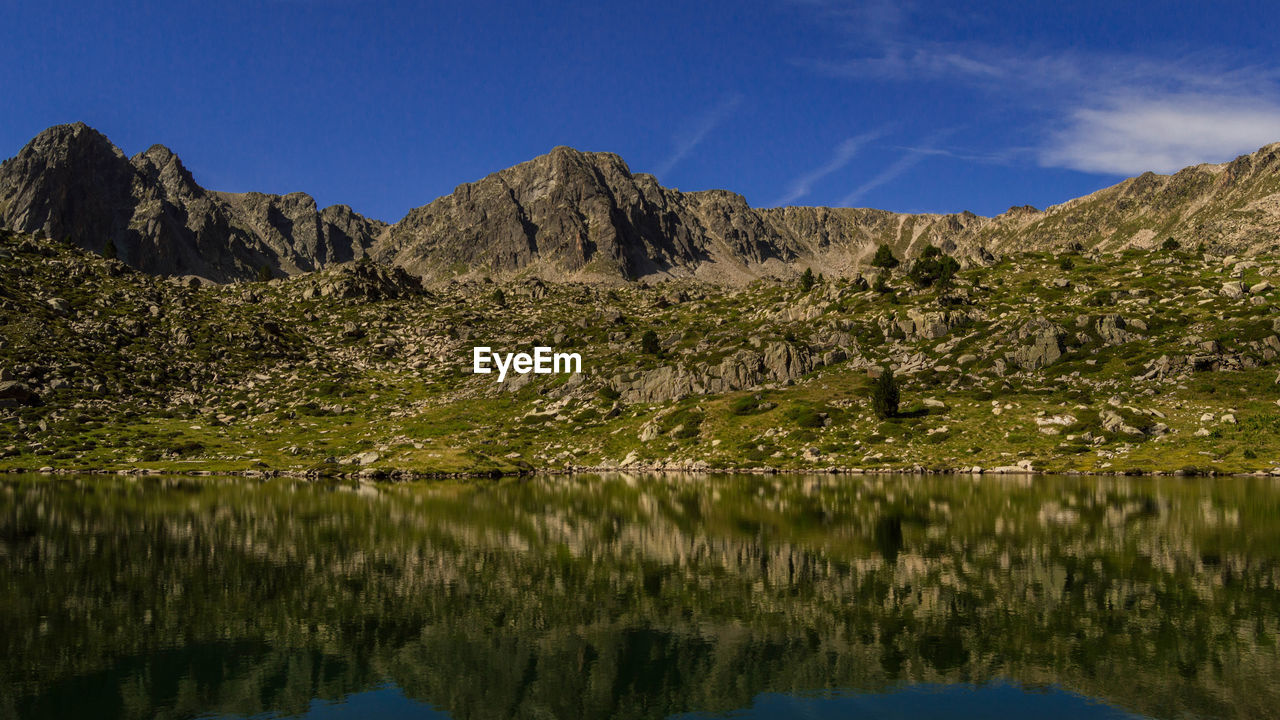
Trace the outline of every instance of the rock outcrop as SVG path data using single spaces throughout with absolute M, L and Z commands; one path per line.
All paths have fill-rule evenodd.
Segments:
M 193 275 L 216 281 L 254 278 L 266 267 L 274 275 L 302 273 L 361 256 L 386 225 L 362 217 L 343 205 L 318 210 L 312 197 L 301 193 L 279 196 L 256 193 L 236 194 L 209 192 L 199 186 L 175 154 L 158 144 L 130 159 L 103 135 L 82 123 L 52 127 L 35 138 L 14 157 L 0 165 L 0 221 L 11 230 L 41 234 L 98 252 L 113 253 L 137 270 L 160 275 Z
M 623 374 L 610 379 L 609 384 L 626 402 L 663 403 L 694 395 L 715 394 L 759 387 L 767 383 L 787 384 L 824 365 L 826 361 L 815 356 L 808 348 L 785 342 L 774 342 L 766 345 L 761 351 L 741 349 L 711 367 L 688 368 L 681 365 L 664 366 L 647 371 Z
M 1012 337 L 1017 346 L 1008 355 L 1009 360 L 1022 370 L 1034 371 L 1052 364 L 1061 358 L 1066 350 L 1064 340 L 1066 333 L 1064 329 L 1049 321 L 1039 318 L 1026 322 Z

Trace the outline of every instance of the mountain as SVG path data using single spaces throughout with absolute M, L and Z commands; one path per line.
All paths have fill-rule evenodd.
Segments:
M 899 257 L 914 255 L 928 243 L 975 262 L 989 262 L 994 254 L 1031 249 L 1052 249 L 1078 245 L 1106 250 L 1155 247 L 1170 236 L 1189 246 L 1205 243 L 1223 251 L 1245 254 L 1276 248 L 1280 224 L 1280 143 L 1224 164 L 1193 166 L 1168 177 L 1149 173 L 1043 211 L 1022 205 L 990 219 L 967 212 L 947 214 L 906 214 L 870 209 L 810 207 L 752 209 L 742 196 L 722 190 L 682 192 L 661 186 L 652 175 L 631 172 L 620 157 L 607 153 L 584 153 L 566 147 L 460 187 L 452 194 L 411 212 L 370 249 L 375 258 L 427 276 L 469 270 L 499 273 L 526 271 L 557 279 L 568 273 L 620 275 L 631 278 L 657 273 L 715 280 L 748 280 L 761 275 L 791 274 L 799 266 L 846 277 L 866 265 L 879 244 L 888 244 Z
M 199 186 L 174 152 L 158 144 L 130 159 L 101 133 L 81 123 L 51 127 L 32 140 L 19 154 L 0 165 L 0 221 L 12 230 L 65 238 L 86 249 L 103 252 L 110 240 L 121 259 L 137 269 L 157 275 L 194 275 L 217 281 L 252 278 L 265 266 L 277 274 L 294 274 L 361 257 L 386 224 L 363 217 L 342 204 L 318 211 L 314 199 L 300 192 L 282 196 L 253 193 L 236 194 L 211 192 Z
M 318 210 L 310 195 L 225 194 L 201 189 L 174 153 L 159 145 L 130 159 L 95 130 L 79 123 L 49 128 L 0 167 L 0 219 L 8 229 L 70 239 L 83 248 L 101 252 L 110 238 L 124 261 L 146 272 L 168 275 L 190 274 L 220 281 L 250 278 L 265 265 L 277 274 L 292 275 L 365 256 L 434 280 L 463 275 L 530 275 L 552 280 L 687 277 L 734 285 L 763 276 L 787 276 L 806 266 L 834 276 L 850 276 L 863 269 L 879 244 L 888 244 L 900 258 L 914 254 L 929 243 L 972 263 L 987 263 L 1003 252 L 1080 246 L 1109 250 L 1154 247 L 1170 236 L 1191 247 L 1202 243 L 1222 251 L 1249 255 L 1276 248 L 1280 224 L 1280 143 L 1225 164 L 1192 166 L 1168 177 L 1149 173 L 1042 211 L 1025 205 L 991 218 L 969 213 L 907 214 L 871 209 L 808 207 L 753 209 L 742 196 L 723 190 L 684 192 L 662 186 L 651 174 L 633 173 L 618 155 L 557 147 L 547 154 L 458 187 L 453 193 L 413 210 L 394 226 L 368 219 L 341 205 Z

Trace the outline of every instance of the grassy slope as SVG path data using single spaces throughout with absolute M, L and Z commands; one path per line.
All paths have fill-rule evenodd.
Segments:
M 943 311 L 937 290 L 914 291 L 901 276 L 888 296 L 835 280 L 803 293 L 793 284 L 769 284 L 738 291 L 693 285 L 600 289 L 577 285 L 547 286 L 547 297 L 534 301 L 528 284 L 505 286 L 506 307 L 497 306 L 492 284 L 455 285 L 437 292 L 392 300 L 304 298 L 303 291 L 329 276 L 195 289 L 140 275 L 49 241 L 6 236 L 1 259 L 0 366 L 42 393 L 42 406 L 0 410 L 0 468 L 354 470 L 331 460 L 377 451 L 373 468 L 444 472 L 480 472 L 616 464 L 629 456 L 642 463 L 704 461 L 714 467 L 993 467 L 1030 459 L 1037 469 L 1127 471 L 1197 469 L 1232 473 L 1280 467 L 1280 419 L 1274 369 L 1256 344 L 1274 334 L 1275 290 L 1258 303 L 1217 293 L 1232 268 L 1217 259 L 1163 252 L 1071 257 L 1074 268 L 1047 254 L 1012 255 L 994 267 L 965 270 L 954 296 L 976 319 L 943 338 L 912 341 L 887 323 L 913 310 Z M 618 403 L 604 387 L 618 374 L 676 364 L 697 371 L 741 349 L 782 342 L 822 349 L 833 333 L 847 333 L 859 362 L 835 363 L 789 384 L 655 405 Z M 540 377 L 515 390 L 469 372 L 471 345 L 484 344 L 512 351 L 536 342 L 583 352 L 587 377 L 566 387 L 564 377 Z M 1037 372 L 997 374 L 997 361 L 1014 346 L 1017 327 L 1042 316 L 1071 332 L 1065 358 Z M 1152 359 L 1196 353 L 1195 343 L 1210 340 L 1263 362 L 1258 368 L 1137 380 Z M 865 363 L 897 362 L 919 352 L 933 368 L 901 377 L 904 416 L 881 422 L 869 413 Z M 1148 328 L 1120 345 L 1104 346 L 1092 322 L 1104 312 L 1144 321 Z M 1136 437 L 1104 431 L 1098 414 L 1115 411 L 1137 428 L 1165 422 L 1169 433 Z M 1241 278 L 1251 284 L 1274 276 L 1277 259 L 1264 257 Z M 1035 418 L 1067 414 L 1077 421 L 1053 435 L 1041 432 Z M 640 352 L 640 335 L 649 328 L 657 332 L 664 348 L 658 357 Z M 59 312 L 47 303 L 54 296 L 68 301 L 71 312 Z M 660 432 L 646 443 L 638 437 L 650 421 Z M 979 358 L 961 368 L 956 361 L 967 352 Z M 924 398 L 942 400 L 947 408 L 924 407 Z

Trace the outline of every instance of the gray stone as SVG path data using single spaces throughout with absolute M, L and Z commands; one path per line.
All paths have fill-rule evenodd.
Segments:
M 1232 299 L 1238 299 L 1244 296 L 1248 291 L 1248 287 L 1245 283 L 1238 281 L 1228 282 L 1223 284 L 1220 290 L 1220 294 L 1225 297 Z

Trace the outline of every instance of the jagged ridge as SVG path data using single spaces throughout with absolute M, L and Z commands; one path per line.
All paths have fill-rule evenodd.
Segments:
M 715 282 L 741 283 L 762 276 L 786 276 L 805 266 L 842 277 L 858 272 L 878 245 L 887 243 L 900 256 L 913 254 L 929 242 L 972 262 L 989 262 L 995 254 L 1016 250 L 1059 248 L 1075 244 L 1107 250 L 1154 246 L 1167 237 L 1243 255 L 1275 248 L 1280 225 L 1280 143 L 1225 164 L 1193 166 L 1168 177 L 1149 173 L 1043 211 L 1019 206 L 991 219 L 970 213 L 906 214 L 870 209 L 807 207 L 752 209 L 741 195 L 721 190 L 683 192 L 661 186 L 651 174 L 633 173 L 618 155 L 563 148 L 458 187 L 453 193 L 413 210 L 394 226 L 368 219 L 341 205 L 318 210 L 311 196 L 204 191 L 170 150 L 158 145 L 129 160 L 98 131 L 79 123 L 49 128 L 0 167 L 0 221 L 13 230 L 65 237 L 87 249 L 101 251 L 110 238 L 126 262 L 146 272 L 169 275 L 192 274 L 220 281 L 253 277 L 264 264 L 278 274 L 295 274 L 366 256 L 436 280 L 467 274 L 530 274 L 553 280 L 692 276 Z
M 300 192 L 282 196 L 253 193 L 237 194 L 210 192 L 199 186 L 174 152 L 158 144 L 130 159 L 101 133 L 81 123 L 51 127 L 35 138 L 15 157 L 0 164 L 0 219 L 6 227 L 23 232 L 39 232 L 100 253 L 111 241 L 120 258 L 139 270 L 158 275 L 194 275 L 217 281 L 251 278 L 265 265 L 276 274 L 294 274 L 361 257 L 386 224 L 363 217 L 342 205 L 317 210 L 314 199 Z

